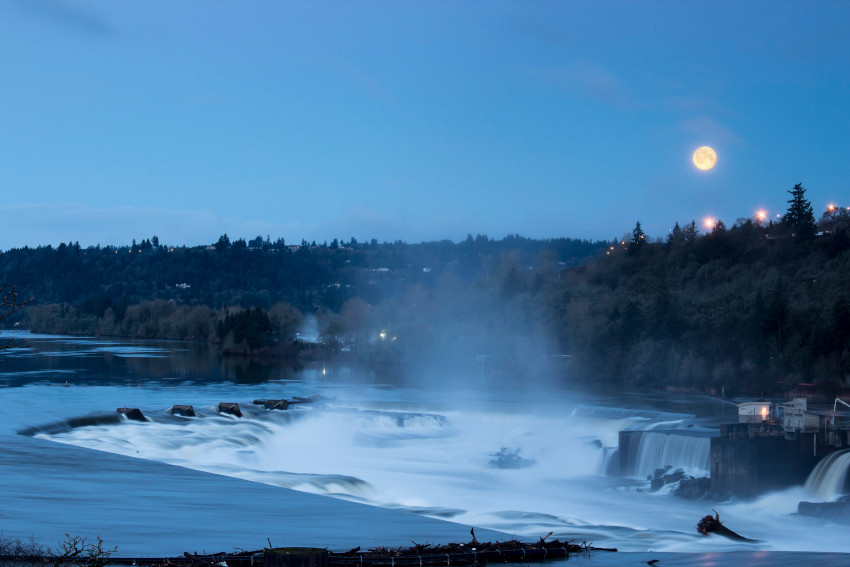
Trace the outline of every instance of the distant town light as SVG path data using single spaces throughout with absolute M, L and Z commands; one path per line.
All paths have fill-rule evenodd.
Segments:
M 712 217 L 706 217 L 703 222 L 704 227 L 707 229 L 712 229 L 714 228 L 716 224 L 716 220 Z
M 836 207 L 834 204 L 829 204 L 827 208 L 829 209 L 827 210 L 831 212 L 835 211 Z
M 767 216 L 767 212 L 763 209 L 756 211 L 756 217 L 760 222 L 766 220 Z

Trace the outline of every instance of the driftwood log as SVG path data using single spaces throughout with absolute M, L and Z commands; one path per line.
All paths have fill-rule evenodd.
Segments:
M 720 521 L 718 512 L 714 510 L 714 516 L 708 515 L 702 518 L 697 525 L 697 531 L 704 535 L 709 535 L 713 533 L 719 535 L 726 537 L 732 540 L 746 542 L 754 542 L 758 541 L 742 536 L 727 527 Z

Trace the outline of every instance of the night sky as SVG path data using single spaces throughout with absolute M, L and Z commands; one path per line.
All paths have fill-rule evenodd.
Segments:
M 818 218 L 829 203 L 850 204 L 850 2 L 622 2 L 337 1 L 331 2 L 139 0 L 69 1 L 0 0 L 0 249 L 77 241 L 84 245 L 124 244 L 157 235 L 164 244 L 207 244 L 226 232 L 231 238 L 265 236 L 286 241 L 348 239 L 390 241 L 462 240 L 468 234 L 614 239 L 630 231 L 639 219 L 650 238 L 664 237 L 673 224 L 712 215 L 730 225 L 764 207 L 772 217 L 786 210 L 787 190 L 802 182 Z M 696 169 L 690 155 L 703 144 L 716 149 L 718 164 L 708 172 Z

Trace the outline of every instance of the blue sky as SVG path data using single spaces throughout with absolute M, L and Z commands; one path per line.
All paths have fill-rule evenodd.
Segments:
M 818 217 L 829 202 L 850 202 L 850 2 L 577 2 L 389 2 L 314 2 L 190 0 L 60 1 L 0 0 L 0 241 L 0 248 L 78 241 L 82 244 L 122 244 L 156 235 L 167 244 L 209 244 L 225 232 L 233 238 L 262 235 L 294 242 L 343 238 L 417 241 L 462 238 L 473 234 L 612 239 L 630 231 L 638 219 L 651 237 L 663 237 L 673 224 L 712 215 L 730 224 L 764 206 L 773 215 L 785 211 L 788 190 L 802 181 Z M 701 173 L 691 163 L 691 153 L 702 144 L 717 149 L 717 168 Z

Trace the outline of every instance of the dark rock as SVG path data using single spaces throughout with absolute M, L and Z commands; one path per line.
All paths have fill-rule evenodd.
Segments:
M 494 458 L 488 463 L 492 467 L 503 469 L 513 469 L 526 468 L 534 465 L 536 461 L 532 459 L 526 459 L 519 456 L 520 448 L 513 451 L 508 448 L 501 448 L 499 453 L 489 455 Z
M 850 523 L 850 496 L 843 496 L 832 502 L 813 502 L 801 501 L 798 505 L 798 513 L 801 515 L 818 517 L 842 523 Z
M 264 401 L 264 405 L 265 409 L 274 410 L 287 410 L 289 405 L 288 401 L 284 399 L 277 400 L 273 399 L 268 399 Z
M 682 498 L 692 500 L 698 500 L 710 497 L 711 487 L 711 482 L 709 477 L 685 477 L 679 481 L 679 485 L 673 490 L 673 495 Z
M 218 408 L 218 412 L 222 414 L 228 414 L 233 415 L 237 417 L 243 417 L 240 409 L 238 403 L 219 403 Z
M 192 405 L 174 405 L 171 410 L 171 414 L 180 416 L 189 417 L 193 417 L 196 415 Z
M 293 396 L 292 400 L 288 403 L 295 404 L 308 403 L 312 403 L 317 402 L 323 400 L 323 397 L 319 395 L 312 395 L 314 396 L 305 397 Z
M 649 477 L 651 490 L 656 491 L 666 485 L 681 481 L 686 476 L 683 470 L 679 468 L 672 470 L 672 466 L 668 466 L 662 469 L 656 469 L 653 476 Z
M 123 407 L 121 408 L 117 408 L 117 412 L 125 416 L 128 420 L 141 421 L 143 422 L 147 420 L 142 413 L 138 408 L 133 408 Z

